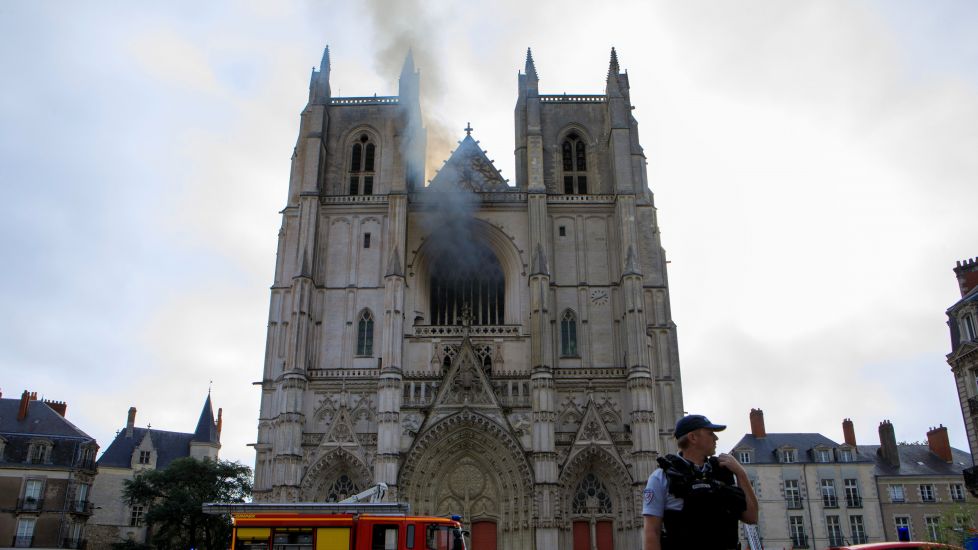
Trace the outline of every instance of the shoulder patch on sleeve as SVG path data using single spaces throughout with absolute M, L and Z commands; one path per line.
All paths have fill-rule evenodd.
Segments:
M 645 489 L 643 493 L 644 502 L 648 505 L 651 504 L 654 499 L 655 493 L 653 489 Z

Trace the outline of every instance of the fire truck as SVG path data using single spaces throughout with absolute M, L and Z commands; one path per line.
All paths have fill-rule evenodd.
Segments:
M 466 550 L 465 537 L 468 533 L 463 531 L 460 522 L 461 517 L 411 516 L 409 504 L 380 502 L 387 487 L 379 486 L 337 503 L 247 503 L 235 504 L 209 503 L 204 505 L 204 512 L 214 514 L 231 514 L 233 529 L 231 550 Z M 373 502 L 362 502 L 364 496 L 372 497 Z

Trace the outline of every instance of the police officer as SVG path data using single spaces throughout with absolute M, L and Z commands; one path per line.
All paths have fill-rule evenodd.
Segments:
M 729 550 L 739 548 L 738 535 L 738 520 L 751 524 L 757 524 L 758 504 L 746 471 L 736 459 L 726 453 L 713 458 L 718 438 L 715 433 L 724 430 L 727 426 L 714 424 L 703 415 L 688 415 L 678 421 L 675 430 L 679 453 L 658 458 L 659 468 L 649 477 L 643 500 L 644 530 L 644 550 Z

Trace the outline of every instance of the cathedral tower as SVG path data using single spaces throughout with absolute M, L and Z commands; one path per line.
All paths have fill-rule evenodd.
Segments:
M 283 214 L 270 308 L 256 459 L 255 499 L 261 501 L 330 501 L 384 481 L 393 496 L 421 514 L 463 514 L 475 548 L 550 550 L 582 544 L 600 550 L 641 546 L 641 492 L 659 454 L 673 449 L 671 430 L 683 409 L 675 326 L 671 320 L 665 261 L 636 122 L 631 113 L 628 78 L 612 49 L 604 95 L 543 95 L 531 51 L 519 76 L 515 118 L 517 173 L 514 187 L 502 177 L 467 128 L 461 143 L 427 186 L 423 185 L 426 134 L 419 102 L 420 76 L 409 53 L 401 73 L 398 97 L 331 97 L 328 49 L 314 72 L 293 158 L 288 198 Z

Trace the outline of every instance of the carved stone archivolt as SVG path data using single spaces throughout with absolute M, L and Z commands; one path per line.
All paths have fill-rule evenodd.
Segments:
M 372 485 L 372 476 L 366 461 L 349 450 L 342 448 L 335 448 L 323 452 L 307 470 L 301 483 L 301 497 L 303 501 L 326 502 L 331 498 L 338 495 L 337 491 L 345 491 L 349 487 L 356 488 L 354 494 Z
M 564 528 L 570 529 L 573 520 L 592 517 L 613 518 L 619 521 L 621 525 L 631 528 L 635 518 L 640 516 L 633 493 L 632 478 L 623 462 L 611 453 L 615 451 L 593 444 L 582 448 L 573 453 L 562 470 L 559 478 L 560 492 L 560 516 Z

